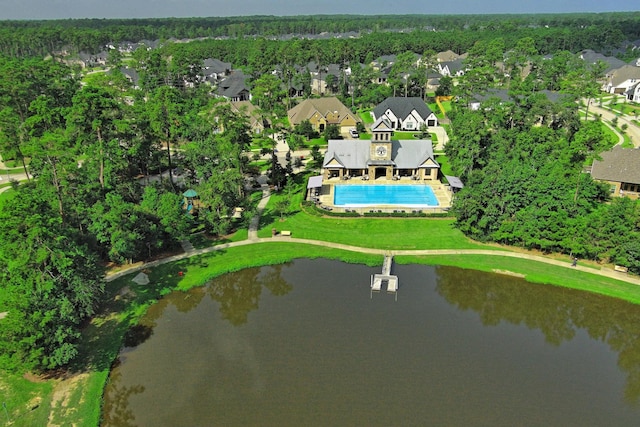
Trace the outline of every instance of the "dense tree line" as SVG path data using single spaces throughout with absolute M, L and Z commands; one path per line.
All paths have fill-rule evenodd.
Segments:
M 375 15 L 369 16 L 335 15 L 280 17 L 267 16 L 192 18 L 136 19 L 121 20 L 85 19 L 42 21 L 0 21 L 0 53 L 13 56 L 41 56 L 54 53 L 64 48 L 74 52 L 86 51 L 94 53 L 104 49 L 106 44 L 127 41 L 211 38 L 232 38 L 236 39 L 290 35 L 316 35 L 324 32 L 337 33 L 356 32 L 364 38 L 371 37 L 370 41 L 361 42 L 357 39 L 344 38 L 355 54 L 354 59 L 362 60 L 371 47 L 376 55 L 396 53 L 411 50 L 419 52 L 428 48 L 438 51 L 450 49 L 460 53 L 467 50 L 476 40 L 503 37 L 508 41 L 530 36 L 536 39 L 538 50 L 546 54 L 558 50 L 576 51 L 587 48 L 598 50 L 617 48 L 621 41 L 640 39 L 640 14 L 636 12 L 621 13 L 545 15 Z M 330 55 L 322 54 L 327 60 L 340 54 L 334 50 Z M 236 57 L 233 64 L 243 64 Z
M 246 118 L 232 112 L 227 104 L 215 102 L 206 90 L 157 86 L 144 91 L 132 89 L 119 73 L 100 75 L 82 87 L 68 67 L 50 60 L 0 58 L 0 149 L 5 159 L 30 160 L 29 168 L 24 168 L 31 180 L 16 187 L 12 197 L 3 203 L 0 212 L 0 303 L 10 313 L 0 324 L 0 366 L 48 369 L 64 365 L 75 357 L 80 324 L 92 314 L 102 289 L 103 264 L 110 261 L 122 263 L 145 259 L 174 248 L 195 225 L 213 234 L 226 233 L 229 229 L 234 207 L 245 207 L 244 174 L 246 159 L 242 154 L 250 140 Z M 197 216 L 186 214 L 182 192 L 189 187 L 199 192 L 201 205 Z M 165 176 L 154 184 L 159 172 L 175 169 L 177 156 L 182 173 L 180 186 Z
M 490 98 L 476 111 L 461 107 L 452 114 L 452 138 L 446 148 L 452 167 L 463 179 L 465 186 L 456 196 L 453 207 L 457 226 L 466 234 L 478 240 L 495 242 L 548 252 L 563 252 L 574 256 L 622 264 L 636 272 L 640 271 L 640 203 L 626 198 L 609 199 L 609 186 L 592 180 L 589 174 L 583 172 L 585 164 L 607 148 L 599 121 L 580 121 L 574 98 L 553 103 L 540 93 L 513 93 L 509 103 Z

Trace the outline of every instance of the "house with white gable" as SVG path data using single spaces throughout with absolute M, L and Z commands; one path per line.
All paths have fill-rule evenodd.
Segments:
M 625 92 L 625 95 L 628 100 L 636 103 L 640 103 L 640 81 L 638 81 Z
M 374 121 L 383 118 L 387 120 L 392 128 L 396 130 L 419 130 L 424 123 L 429 127 L 438 126 L 438 120 L 436 116 L 422 99 L 418 97 L 389 97 L 372 110 Z
M 640 68 L 632 65 L 625 65 L 617 69 L 613 70 L 606 74 L 606 82 L 602 89 L 609 93 L 622 94 L 624 93 L 640 81 Z
M 465 72 L 465 68 L 462 59 L 455 59 L 457 60 L 449 61 L 439 62 L 437 71 L 444 76 L 453 77 L 462 76 Z

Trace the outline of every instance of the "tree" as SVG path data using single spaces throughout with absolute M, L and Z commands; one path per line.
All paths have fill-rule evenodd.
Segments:
M 310 121 L 305 119 L 295 126 L 294 131 L 297 134 L 305 136 L 309 140 L 317 136 L 317 132 L 314 130 L 313 126 Z
M 444 77 L 440 78 L 439 85 L 435 92 L 436 97 L 437 96 L 447 96 L 451 95 L 453 87 L 453 80 L 451 77 L 447 76 L 442 76 Z
M 21 185 L 18 196 L 6 201 L 0 209 L 0 291 L 3 307 L 8 309 L 9 315 L 0 322 L 0 363 L 4 368 L 51 369 L 66 365 L 77 355 L 77 346 L 82 322 L 93 313 L 97 299 L 103 289 L 102 270 L 99 266 L 98 259 L 87 247 L 80 243 L 75 231 L 65 224 L 46 199 L 46 195 L 34 185 Z
M 43 98 L 60 113 L 60 108 L 70 107 L 72 98 L 79 86 L 77 81 L 72 77 L 70 68 L 56 61 L 47 61 L 39 59 L 31 59 L 25 60 L 0 57 L 0 73 L 3 77 L 0 81 L 0 151 L 4 154 L 4 158 L 15 158 L 22 163 L 25 174 L 30 177 L 23 151 L 29 140 L 27 121 L 39 112 L 32 110 L 31 104 L 38 98 Z
M 146 103 L 149 122 L 153 135 L 160 143 L 165 145 L 168 166 L 170 186 L 174 186 L 173 177 L 173 167 L 171 153 L 171 145 L 176 144 L 180 134 L 184 119 L 183 101 L 179 92 L 174 88 L 167 86 L 162 86 L 152 91 Z
M 323 135 L 326 141 L 328 141 L 331 139 L 336 139 L 340 138 L 340 130 L 338 126 L 334 124 L 328 124 L 326 127 Z
M 252 95 L 261 109 L 268 111 L 273 112 L 277 104 L 281 102 L 286 93 L 282 88 L 282 83 L 279 78 L 272 74 L 264 74 L 257 79 L 253 81 L 252 88 Z
M 75 95 L 73 101 L 73 108 L 70 113 L 68 120 L 72 132 L 81 147 L 81 152 L 87 154 L 88 160 L 84 166 L 90 167 L 93 163 L 97 161 L 97 179 L 102 189 L 114 186 L 117 172 L 125 167 L 121 144 L 121 140 L 126 132 L 127 122 L 124 116 L 123 103 L 119 102 L 113 91 L 103 87 L 88 85 Z
M 285 219 L 284 218 L 284 215 L 287 214 L 290 208 L 290 201 L 288 197 L 286 197 L 286 193 L 283 192 L 280 196 L 276 201 L 274 205 L 274 211 L 279 214 L 281 220 Z

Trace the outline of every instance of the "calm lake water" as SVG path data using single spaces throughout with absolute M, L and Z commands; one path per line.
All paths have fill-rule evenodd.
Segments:
M 640 426 L 640 307 L 612 299 L 549 286 L 530 284 L 517 278 L 446 267 L 394 265 L 393 273 L 399 275 L 399 294 L 370 293 L 369 278 L 381 269 L 324 260 L 298 260 L 290 264 L 246 270 L 218 278 L 206 287 L 170 295 L 151 308 L 137 331 L 138 346 L 123 349 L 105 392 L 103 426 L 586 426 Z

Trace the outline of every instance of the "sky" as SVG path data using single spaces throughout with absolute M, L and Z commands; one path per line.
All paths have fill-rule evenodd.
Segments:
M 417 0 L 235 0 L 0 0 L 0 19 L 54 19 L 77 18 L 139 18 L 268 15 L 280 16 L 287 15 L 342 14 L 446 14 L 549 13 L 634 11 L 640 10 L 640 1 L 636 0 L 442 0 L 438 1 Z

